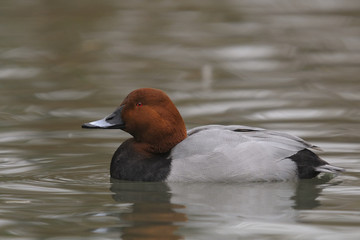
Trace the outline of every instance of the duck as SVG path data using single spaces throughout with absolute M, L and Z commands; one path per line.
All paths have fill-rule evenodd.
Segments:
M 322 173 L 329 173 L 335 175 L 345 170 L 330 164 L 313 152 L 319 148 L 294 135 L 260 128 L 240 125 L 208 125 L 196 127 L 187 132 L 185 123 L 174 103 L 164 91 L 152 88 L 140 88 L 131 92 L 111 114 L 102 119 L 82 124 L 82 128 L 97 129 L 119 129 L 129 133 L 132 137 L 124 141 L 113 154 L 110 166 L 110 177 L 116 179 L 130 181 L 159 182 L 245 182 L 268 181 L 289 181 L 313 178 Z

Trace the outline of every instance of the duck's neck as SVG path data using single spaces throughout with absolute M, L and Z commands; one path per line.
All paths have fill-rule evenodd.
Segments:
M 184 130 L 175 130 L 169 133 L 165 134 L 158 133 L 156 137 L 154 138 L 153 136 L 150 140 L 144 139 L 135 139 L 136 142 L 138 146 L 139 147 L 144 151 L 153 154 L 159 154 L 166 153 L 168 152 L 187 137 L 187 133 L 185 128 Z

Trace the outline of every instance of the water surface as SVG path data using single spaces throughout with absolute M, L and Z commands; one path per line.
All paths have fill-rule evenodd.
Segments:
M 0 239 L 255 239 L 358 239 L 360 220 L 360 170 L 359 166 L 360 152 L 360 78 L 360 4 L 358 0 L 284 1 L 150 1 L 53 1 L 2 1 L 0 12 Z M 188 128 L 208 124 L 239 124 L 266 128 L 295 134 L 324 149 L 319 155 L 334 165 L 346 168 L 348 172 L 334 178 L 328 176 L 297 182 L 222 184 L 195 183 L 191 184 L 126 182 L 111 180 L 109 176 L 109 165 L 112 154 L 120 143 L 130 136 L 118 130 L 85 130 L 80 128 L 82 123 L 101 118 L 113 111 L 130 91 L 141 87 L 151 87 L 164 89 L 178 106 Z

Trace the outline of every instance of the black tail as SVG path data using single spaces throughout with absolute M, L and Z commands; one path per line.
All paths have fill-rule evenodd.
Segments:
M 303 149 L 295 154 L 289 157 L 289 158 L 297 164 L 298 175 L 300 179 L 306 179 L 315 177 L 321 172 L 332 173 L 336 174 L 337 173 L 342 172 L 345 170 L 342 168 L 336 167 L 331 165 L 317 156 L 316 154 L 311 151 L 307 149 Z

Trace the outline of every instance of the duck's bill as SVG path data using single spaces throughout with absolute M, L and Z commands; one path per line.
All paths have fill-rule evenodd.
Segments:
M 106 117 L 102 119 L 95 121 L 90 122 L 88 123 L 84 123 L 82 126 L 82 128 L 92 128 L 111 129 L 123 129 L 125 128 L 125 124 L 122 119 L 121 116 L 121 112 L 123 107 L 121 105 L 121 107 L 114 111 L 113 113 Z

